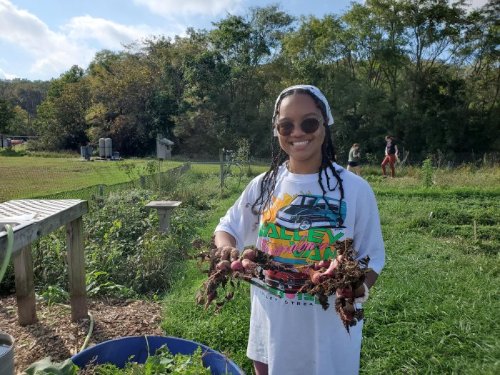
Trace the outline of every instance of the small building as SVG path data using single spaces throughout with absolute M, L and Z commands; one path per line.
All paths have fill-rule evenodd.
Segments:
M 156 140 L 156 144 L 157 158 L 163 160 L 167 159 L 171 159 L 171 153 L 172 147 L 175 143 L 168 139 L 163 137 L 163 135 L 159 134 L 158 135 Z

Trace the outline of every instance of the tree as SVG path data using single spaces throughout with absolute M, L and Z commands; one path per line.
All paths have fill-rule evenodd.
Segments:
M 84 73 L 82 69 L 77 66 L 73 66 L 70 70 L 62 74 L 59 78 L 52 81 L 48 93 L 47 98 L 38 106 L 37 131 L 39 138 L 35 145 L 48 150 L 59 150 L 63 149 L 72 150 L 78 150 L 79 146 L 86 144 L 88 140 L 85 132 L 87 127 L 85 116 L 86 111 L 89 106 L 89 89 L 84 79 Z
M 153 100 L 155 76 L 144 57 L 140 51 L 133 51 L 134 46 L 129 46 L 129 51 L 116 53 L 105 51 L 96 55 L 96 59 L 90 64 L 86 78 L 92 98 L 92 105 L 87 108 L 85 118 L 90 129 L 86 132 L 92 137 L 92 141 L 96 142 L 98 137 L 110 137 L 113 141 L 113 148 L 117 150 L 124 155 L 144 155 L 150 153 L 153 148 L 156 135 L 152 130 L 153 121 L 149 109 Z
M 0 133 L 6 133 L 9 128 L 11 124 L 11 121 L 14 119 L 15 115 L 13 108 L 13 107 L 7 100 L 1 99 L 0 100 Z

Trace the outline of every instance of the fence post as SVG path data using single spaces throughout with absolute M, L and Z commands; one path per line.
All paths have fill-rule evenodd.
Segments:
M 224 149 L 219 149 L 219 153 L 220 169 L 220 187 L 221 197 L 223 193 L 224 177 L 224 160 L 223 153 Z
M 162 191 L 162 174 L 161 167 L 162 159 L 158 159 L 158 190 L 159 192 Z

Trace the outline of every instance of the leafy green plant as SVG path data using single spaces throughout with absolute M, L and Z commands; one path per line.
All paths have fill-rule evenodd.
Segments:
M 422 167 L 423 183 L 426 188 L 431 187 L 433 184 L 433 179 L 434 169 L 432 165 L 432 158 L 428 158 L 423 161 Z
M 0 156 L 11 157 L 17 157 L 24 156 L 27 154 L 25 150 L 18 150 L 11 148 L 4 148 L 0 149 Z
M 110 280 L 111 278 L 107 272 L 100 271 L 96 270 L 91 271 L 86 273 L 86 292 L 89 297 L 93 297 L 101 295 L 105 295 L 109 297 L 122 298 L 136 298 L 137 294 L 134 290 L 123 285 L 117 284 Z
M 40 239 L 33 244 L 32 248 L 34 275 L 37 285 L 47 286 L 50 285 L 57 285 L 61 287 L 66 287 L 67 283 L 66 241 L 65 236 L 65 230 L 62 228 Z
M 52 362 L 49 356 L 34 363 L 26 369 L 23 373 L 27 375 L 76 375 L 78 372 L 78 368 L 69 358 L 65 361 L 61 362 Z
M 51 305 L 57 303 L 65 303 L 70 300 L 69 299 L 69 294 L 66 290 L 61 287 L 57 285 L 48 285 L 47 288 L 40 293 L 41 297 L 46 301 L 48 305 Z
M 247 177 L 250 177 L 253 173 L 251 169 L 250 158 L 251 157 L 250 142 L 247 138 L 241 138 L 237 140 L 237 148 L 235 157 L 235 161 L 242 166 L 242 172 L 244 167 Z
M 129 179 L 129 181 L 133 181 L 139 178 L 140 174 L 140 171 L 138 167 L 134 164 L 127 162 L 123 162 L 118 165 L 119 170 L 123 171 L 127 176 Z
M 168 374 L 173 373 L 181 375 L 201 375 L 205 374 L 210 375 L 211 373 L 209 368 L 204 367 L 202 360 L 203 352 L 199 346 L 191 355 L 179 354 L 173 355 L 165 345 L 156 351 L 155 355 L 148 357 L 143 365 L 133 361 L 133 357 L 122 370 L 113 364 L 105 364 L 96 366 L 93 370 L 96 374 L 103 375 L 137 375 Z

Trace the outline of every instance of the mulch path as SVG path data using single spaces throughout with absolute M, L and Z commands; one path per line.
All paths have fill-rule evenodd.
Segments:
M 75 323 L 71 322 L 71 311 L 69 306 L 57 304 L 49 305 L 37 300 L 37 312 L 38 322 L 28 326 L 20 326 L 17 320 L 17 305 L 15 296 L 8 296 L 0 298 L 0 331 L 10 334 L 15 340 L 14 352 L 16 373 L 20 374 L 32 363 L 46 357 L 50 356 L 54 362 L 64 361 L 79 351 L 84 342 L 90 328 L 90 319 L 83 319 Z M 165 335 L 160 327 L 161 319 L 161 304 L 153 302 L 138 300 L 120 300 L 104 299 L 94 300 L 88 299 L 89 312 L 94 316 L 94 328 L 87 347 L 108 340 L 125 336 L 148 335 Z

